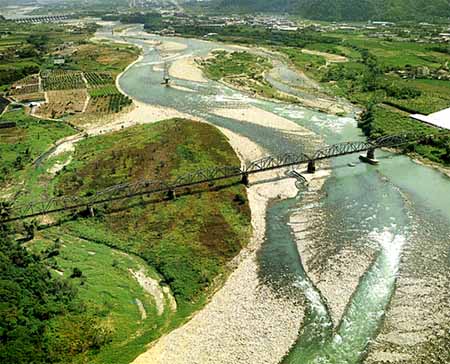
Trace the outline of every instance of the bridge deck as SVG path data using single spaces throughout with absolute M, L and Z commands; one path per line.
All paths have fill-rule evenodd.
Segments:
M 391 147 L 398 147 L 432 137 L 449 137 L 449 132 L 429 135 L 409 134 L 383 137 L 376 140 L 340 143 L 323 148 L 310 155 L 301 152 L 297 153 L 287 153 L 276 156 L 269 156 L 250 163 L 244 166 L 219 166 L 195 171 L 172 180 L 143 180 L 116 185 L 100 191 L 91 196 L 65 196 L 38 201 L 23 205 L 11 205 L 0 202 L 0 224 L 55 213 L 89 207 L 113 201 L 123 200 L 139 196 L 167 192 L 171 194 L 178 190 L 195 186 L 238 177 L 246 184 L 249 175 L 308 163 L 313 164 L 318 161 L 365 151 L 372 153 L 376 148 Z

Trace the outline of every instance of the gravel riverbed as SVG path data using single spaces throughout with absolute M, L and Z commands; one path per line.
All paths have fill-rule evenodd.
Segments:
M 304 307 L 296 299 L 278 296 L 272 289 L 260 282 L 257 253 L 264 240 L 266 207 L 270 199 L 294 197 L 297 193 L 294 179 L 283 178 L 273 182 L 273 177 L 284 177 L 283 172 L 267 172 L 251 178 L 251 187 L 247 190 L 252 214 L 253 236 L 249 245 L 237 258 L 237 268 L 230 276 L 225 284 L 213 297 L 208 305 L 199 312 L 186 324 L 163 337 L 151 346 L 148 351 L 137 358 L 133 364 L 161 363 L 184 364 L 194 363 L 198 364 L 209 363 L 221 364 L 242 363 L 278 363 L 289 350 L 297 338 L 304 316 Z M 226 130 L 222 130 L 229 139 L 232 146 L 243 160 L 252 160 L 265 154 L 257 145 L 246 138 Z

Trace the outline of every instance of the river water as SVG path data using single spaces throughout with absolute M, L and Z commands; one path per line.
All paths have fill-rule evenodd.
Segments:
M 298 243 L 288 223 L 291 215 L 309 207 L 302 202 L 306 192 L 300 192 L 296 198 L 274 203 L 268 208 L 266 241 L 259 255 L 261 278 L 278 290 L 288 289 L 289 294 L 298 294 L 306 299 L 307 315 L 296 344 L 282 363 L 358 363 L 364 360 L 369 345 L 383 325 L 383 317 L 394 292 L 403 252 L 409 247 L 427 243 L 418 232 L 422 226 L 427 225 L 427 238 L 436 246 L 443 245 L 448 254 L 450 231 L 450 180 L 435 170 L 416 164 L 406 157 L 378 151 L 381 164 L 375 167 L 359 163 L 356 156 L 348 156 L 332 161 L 332 171 L 321 192 L 320 198 L 315 208 L 326 216 L 325 221 L 312 228 L 308 235 L 333 249 L 319 258 L 325 261 L 329 256 L 350 247 L 356 251 L 375 251 L 374 258 L 351 296 L 339 324 L 335 327 L 330 316 L 329 303 L 306 274 L 297 247 Z M 212 115 L 210 110 L 250 104 L 284 117 L 317 133 L 329 144 L 363 138 L 353 118 L 330 116 L 296 106 L 257 100 L 215 82 L 202 84 L 179 80 L 175 83 L 196 92 L 186 92 L 178 89 L 161 87 L 162 74 L 160 54 L 141 38 L 164 40 L 160 37 L 145 35 L 137 28 L 128 32 L 125 40 L 143 47 L 144 58 L 123 74 L 119 81 L 123 90 L 137 100 L 157 105 L 170 107 L 201 118 L 249 138 L 271 153 L 311 148 L 310 141 L 282 133 L 274 129 Z M 174 58 L 190 55 L 205 56 L 212 49 L 224 46 L 198 40 L 167 38 L 186 45 L 187 49 L 179 52 Z M 110 31 L 105 27 L 98 35 L 110 37 Z M 347 167 L 348 162 L 356 163 L 356 168 Z

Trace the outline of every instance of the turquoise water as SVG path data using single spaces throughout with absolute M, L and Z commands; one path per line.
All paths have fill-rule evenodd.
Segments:
M 307 314 L 297 342 L 282 363 L 360 363 L 369 344 L 382 323 L 383 315 L 393 292 L 403 249 L 408 244 L 419 244 L 414 232 L 419 224 L 427 226 L 436 245 L 450 236 L 450 184 L 448 178 L 433 170 L 413 163 L 408 158 L 378 151 L 381 164 L 375 167 L 359 163 L 356 156 L 347 156 L 332 161 L 332 172 L 323 189 L 319 206 L 326 213 L 326 221 L 310 231 L 315 238 L 328 243 L 332 255 L 347 247 L 354 248 L 362 254 L 368 249 L 377 250 L 376 259 L 362 278 L 348 305 L 338 327 L 333 327 L 326 302 L 304 271 L 293 234 L 288 224 L 289 216 L 298 209 L 303 209 L 302 192 L 294 199 L 273 203 L 268 210 L 266 240 L 259 254 L 261 280 L 281 294 L 293 295 L 306 302 Z M 128 70 L 120 80 L 120 84 L 127 94 L 143 102 L 171 107 L 205 119 L 218 126 L 225 127 L 254 141 L 271 153 L 311 148 L 311 140 L 286 135 L 274 129 L 211 115 L 210 110 L 219 107 L 232 107 L 251 104 L 289 119 L 321 135 L 327 143 L 362 139 L 353 117 L 340 118 L 319 113 L 296 106 L 256 100 L 214 82 L 202 84 L 176 80 L 177 84 L 197 91 L 192 93 L 159 86 L 163 71 L 154 71 L 153 66 L 161 64 L 161 59 L 152 47 L 140 40 L 128 39 L 144 47 L 144 59 Z M 218 45 L 197 40 L 175 39 L 189 47 L 179 55 L 205 55 Z M 410 209 L 422 211 L 420 223 Z M 348 168 L 349 161 L 357 164 L 355 168 Z M 150 39 L 159 37 L 145 36 Z

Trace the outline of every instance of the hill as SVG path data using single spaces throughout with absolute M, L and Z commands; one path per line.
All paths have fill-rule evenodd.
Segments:
M 429 20 L 430 18 L 442 18 L 444 14 L 450 14 L 450 3 L 446 0 L 274 0 L 219 0 L 219 4 L 222 9 L 227 8 L 233 11 L 245 12 L 250 11 L 273 12 L 288 12 L 292 14 L 297 14 L 309 19 L 326 20 L 344 20 L 348 21 L 367 20 Z

